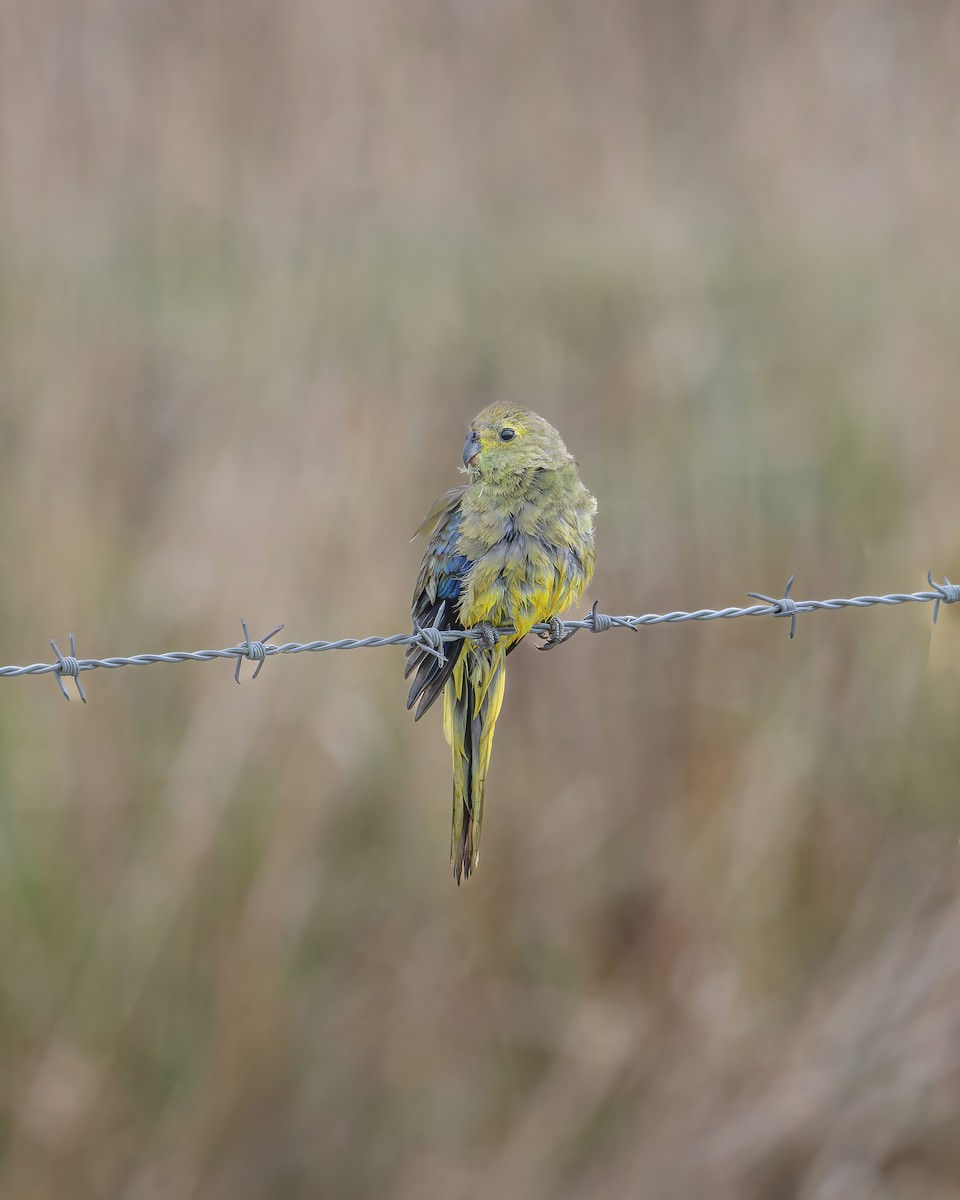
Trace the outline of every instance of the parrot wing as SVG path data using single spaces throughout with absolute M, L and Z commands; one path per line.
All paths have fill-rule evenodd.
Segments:
M 443 494 L 427 515 L 416 533 L 431 536 L 414 592 L 412 615 L 415 628 L 434 628 L 442 631 L 463 628 L 456 612 L 463 579 L 472 562 L 459 550 L 460 501 L 465 488 L 461 487 Z M 418 645 L 408 646 L 404 678 L 416 671 L 407 699 L 408 710 L 419 701 L 415 715 L 417 720 L 426 712 L 442 692 L 466 644 L 465 639 L 445 644 L 443 662 L 431 652 Z

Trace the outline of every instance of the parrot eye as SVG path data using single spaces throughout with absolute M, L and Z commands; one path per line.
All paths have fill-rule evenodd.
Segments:
M 515 436 L 515 431 L 510 428 L 503 428 L 500 432 L 500 436 L 501 440 L 506 442 L 512 440 Z

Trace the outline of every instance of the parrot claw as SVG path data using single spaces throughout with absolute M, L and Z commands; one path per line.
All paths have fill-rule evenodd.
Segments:
M 570 636 L 563 623 L 558 617 L 553 617 L 547 622 L 550 632 L 537 634 L 543 639 L 543 644 L 537 648 L 542 651 L 553 650 Z
M 477 642 L 478 645 L 486 649 L 492 649 L 499 641 L 499 634 L 495 626 L 488 622 L 482 622 L 474 627 L 479 635 Z

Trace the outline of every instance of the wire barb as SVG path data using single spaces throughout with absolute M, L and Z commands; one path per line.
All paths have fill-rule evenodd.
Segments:
M 76 657 L 76 647 L 75 636 L 72 631 L 69 635 L 70 655 L 64 656 L 61 652 L 56 642 L 51 639 L 49 643 L 58 660 L 53 669 L 56 681 L 65 699 L 69 702 L 70 698 L 63 680 L 63 676 L 73 677 L 77 691 L 83 704 L 87 704 L 87 699 L 79 677 L 80 665 Z
M 587 621 L 589 630 L 593 633 L 600 633 L 608 631 L 614 624 L 613 618 L 607 615 L 598 612 L 599 601 L 595 600 L 593 604 Z M 636 633 L 636 626 L 631 626 Z
M 414 634 L 411 639 L 411 644 L 419 644 L 426 653 L 433 655 L 441 665 L 447 661 L 444 649 L 443 632 L 435 626 L 422 626 L 415 622 L 414 627 Z
M 932 572 L 928 570 L 927 577 L 931 589 L 937 594 L 933 603 L 932 624 L 936 625 L 939 613 L 940 603 L 951 604 L 960 601 L 960 585 L 952 584 L 945 575 L 941 584 L 936 582 L 932 579 Z
M 255 680 L 263 667 L 267 650 L 266 644 L 274 636 L 283 629 L 283 623 L 277 626 L 261 640 L 251 640 L 246 622 L 241 617 L 241 624 L 246 645 L 236 647 L 239 652 L 237 656 L 234 676 L 236 684 L 240 684 L 240 672 L 241 662 L 245 659 L 256 661 L 257 665 L 250 679 Z
M 787 583 L 782 597 L 777 598 L 754 592 L 748 592 L 747 596 L 764 601 L 774 609 L 773 615 L 777 617 L 790 617 L 790 627 L 789 636 L 791 640 L 795 637 L 797 622 L 797 615 L 800 610 L 796 601 L 791 598 L 791 592 L 795 579 L 795 575 L 791 575 Z

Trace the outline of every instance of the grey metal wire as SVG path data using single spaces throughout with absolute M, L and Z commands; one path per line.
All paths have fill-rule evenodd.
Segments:
M 504 635 L 514 631 L 509 627 L 501 627 L 494 631 L 488 626 L 463 630 L 440 630 L 431 627 L 415 629 L 412 633 L 300 643 L 270 644 L 269 640 L 284 627 L 279 625 L 261 640 L 251 640 L 245 621 L 241 621 L 244 637 L 243 643 L 217 650 L 179 651 L 97 659 L 77 659 L 74 634 L 70 634 L 71 655 L 63 656 L 54 641 L 50 643 L 57 657 L 57 662 L 0 667 L 0 677 L 12 678 L 30 675 L 54 674 L 64 697 L 69 698 L 62 678 L 73 677 L 82 702 L 87 703 L 79 678 L 80 673 L 101 668 L 111 670 L 127 666 L 232 659 L 236 661 L 235 677 L 238 683 L 240 664 L 245 658 L 257 663 L 254 679 L 269 656 L 415 644 L 442 659 L 445 644 L 463 639 L 488 641 L 493 633 Z M 933 603 L 933 624 L 937 623 L 940 605 L 960 602 L 960 586 L 945 578 L 938 584 L 928 572 L 929 591 L 821 600 L 792 600 L 792 576 L 781 598 L 752 592 L 748 595 L 763 602 L 744 607 L 677 611 L 660 614 L 613 616 L 597 612 L 597 603 L 584 619 L 533 625 L 532 632 L 546 638 L 546 649 L 582 630 L 600 633 L 616 628 L 637 630 L 644 626 L 760 616 L 789 617 L 791 639 L 795 633 L 798 615 L 818 611 L 835 611 L 846 608 L 863 609 L 877 605 L 894 606 L 910 603 Z

